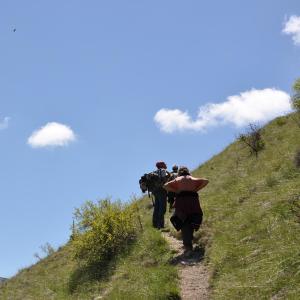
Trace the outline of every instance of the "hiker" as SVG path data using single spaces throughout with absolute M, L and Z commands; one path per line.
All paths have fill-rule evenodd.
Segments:
M 176 193 L 170 191 L 169 193 L 168 191 L 167 198 L 169 200 L 167 200 L 169 204 L 169 211 L 170 213 L 172 209 L 175 201 L 175 197 Z M 178 167 L 176 164 L 172 166 L 172 172 L 170 173 L 170 177 L 168 181 L 171 181 L 175 179 L 176 177 L 177 179 L 178 173 Z
M 157 171 L 156 169 L 153 173 L 157 175 L 159 179 L 159 183 L 155 188 L 152 193 L 154 196 L 154 206 L 152 222 L 154 227 L 158 229 L 164 228 L 164 216 L 166 211 L 167 197 L 167 192 L 163 187 L 164 183 L 166 183 L 166 182 L 170 176 L 170 174 L 167 170 L 167 166 L 164 161 L 160 161 L 156 163 Z
M 178 171 L 178 177 L 175 179 L 164 184 L 164 188 L 169 192 L 173 192 L 176 193 L 175 202 L 174 206 L 176 211 L 170 220 L 177 231 L 181 230 L 183 242 L 185 253 L 188 256 L 192 254 L 193 246 L 192 244 L 193 240 L 193 233 L 198 230 L 202 222 L 202 218 L 203 214 L 202 210 L 200 206 L 199 197 L 197 192 L 203 188 L 207 185 L 209 181 L 204 178 L 196 178 L 191 176 L 188 167 L 180 167 Z

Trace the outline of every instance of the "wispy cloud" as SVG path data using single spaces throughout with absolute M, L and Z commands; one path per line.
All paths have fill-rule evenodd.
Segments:
M 75 141 L 76 137 L 74 133 L 70 127 L 66 125 L 54 122 L 51 122 L 46 124 L 46 125 L 35 131 L 31 135 L 28 139 L 27 142 L 31 147 L 36 148 L 46 147 L 67 146 L 71 142 Z
M 187 111 L 182 111 L 178 109 L 168 109 L 164 108 L 159 110 L 154 116 L 154 120 L 162 132 L 170 133 L 189 130 L 198 131 L 204 131 L 210 127 L 231 124 L 237 127 L 241 127 L 253 122 L 265 122 L 285 113 L 291 111 L 290 97 L 286 92 L 273 88 L 268 88 L 260 90 L 254 89 L 243 92 L 238 95 L 229 96 L 223 103 L 210 103 L 199 108 L 197 117 L 194 121 Z
M 6 129 L 8 126 L 10 118 L 9 117 L 5 117 L 1 122 L 0 120 L 0 130 Z
M 284 23 L 284 27 L 282 31 L 284 34 L 291 35 L 294 43 L 296 45 L 300 45 L 300 16 L 293 15 Z

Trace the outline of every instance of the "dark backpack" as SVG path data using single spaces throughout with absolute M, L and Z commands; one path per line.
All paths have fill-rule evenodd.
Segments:
M 140 187 L 143 193 L 147 191 L 148 189 L 148 191 L 153 193 L 154 192 L 160 188 L 167 182 L 170 175 L 169 172 L 164 169 L 159 169 L 155 171 L 147 174 L 144 174 L 139 181 Z

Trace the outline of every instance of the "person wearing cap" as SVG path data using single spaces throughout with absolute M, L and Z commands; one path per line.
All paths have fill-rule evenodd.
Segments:
M 157 171 L 156 169 L 153 173 L 158 175 L 158 177 L 160 180 L 161 184 L 159 184 L 153 192 L 154 198 L 154 207 L 152 221 L 153 227 L 157 228 L 158 229 L 164 228 L 164 216 L 166 211 L 167 197 L 167 192 L 163 187 L 164 183 L 167 181 L 170 176 L 170 174 L 167 170 L 167 166 L 164 161 L 160 161 L 156 163 Z
M 191 175 L 189 169 L 186 167 L 180 167 L 178 171 L 178 177 L 173 180 L 168 182 L 164 184 L 165 191 L 177 193 L 176 194 L 174 206 L 175 208 L 175 213 L 170 219 L 173 225 L 178 231 L 181 230 L 184 248 L 185 248 L 185 254 L 188 255 L 192 254 L 193 246 L 192 244 L 193 240 L 193 232 L 198 230 L 202 222 L 202 218 L 203 214 L 200 204 L 199 200 L 198 191 L 205 187 L 209 181 L 204 178 L 196 178 Z

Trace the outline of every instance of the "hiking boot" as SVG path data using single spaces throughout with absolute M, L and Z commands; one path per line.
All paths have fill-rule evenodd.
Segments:
M 191 258 L 193 255 L 193 250 L 185 250 L 183 254 L 183 257 L 186 258 Z
M 193 251 L 193 246 L 191 245 L 183 245 L 184 250 L 185 252 L 191 250 L 189 251 Z

